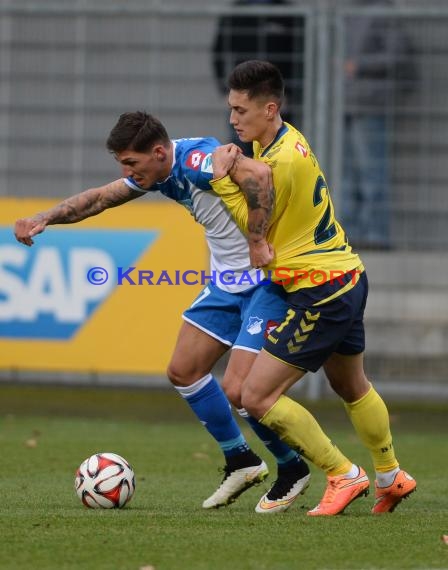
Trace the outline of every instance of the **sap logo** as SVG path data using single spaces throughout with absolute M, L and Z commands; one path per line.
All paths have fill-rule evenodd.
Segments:
M 96 286 L 88 282 L 87 275 L 90 268 L 99 266 L 107 270 L 110 276 L 115 276 L 117 266 L 134 263 L 156 238 L 157 232 L 93 230 L 62 230 L 48 229 L 42 236 L 38 236 L 35 245 L 29 248 L 15 242 L 11 228 L 0 228 L 0 338 L 70 339 L 91 316 L 101 303 L 110 295 L 116 284 L 116 280 L 112 278 L 104 285 Z
M 40 314 L 52 314 L 57 322 L 64 323 L 80 323 L 88 316 L 89 305 L 97 303 L 109 294 L 113 282 L 107 283 L 102 287 L 91 285 L 86 278 L 87 271 L 93 266 L 100 265 L 113 275 L 114 265 L 113 258 L 102 250 L 95 248 L 71 248 L 65 256 L 57 247 L 40 247 L 32 257 L 31 251 L 11 245 L 0 246 L 0 321 L 5 322 L 13 320 L 23 321 L 36 321 Z

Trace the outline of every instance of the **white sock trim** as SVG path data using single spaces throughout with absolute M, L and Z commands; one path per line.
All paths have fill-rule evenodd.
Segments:
M 211 381 L 213 380 L 213 374 L 209 373 L 192 384 L 188 386 L 173 386 L 179 393 L 183 398 L 187 398 L 199 392 L 203 388 Z
M 376 479 L 378 487 L 387 487 L 393 484 L 394 481 L 397 474 L 400 470 L 399 466 L 387 472 L 376 472 Z
M 351 468 L 344 476 L 345 478 L 349 478 L 350 479 L 358 477 L 360 473 L 360 469 L 357 465 L 353 464 L 352 464 Z

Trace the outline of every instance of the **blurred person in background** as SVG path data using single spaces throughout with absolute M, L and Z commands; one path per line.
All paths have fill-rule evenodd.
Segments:
M 236 65 L 246 60 L 257 59 L 268 59 L 279 68 L 285 80 L 286 95 L 284 117 L 287 121 L 301 124 L 303 97 L 304 58 L 305 40 L 305 18 L 301 16 L 279 15 L 258 15 L 259 8 L 268 7 L 286 7 L 292 4 L 286 0 L 235 0 L 233 4 L 236 10 L 234 14 L 221 16 L 218 22 L 216 35 L 213 46 L 213 69 L 219 91 L 223 96 L 227 96 L 227 78 Z M 229 140 L 240 146 L 246 156 L 253 156 L 252 143 L 242 143 L 231 126 Z M 252 8 L 253 14 L 239 14 L 237 10 L 243 8 Z
M 403 97 L 410 94 L 415 86 L 416 72 L 413 46 L 409 37 L 404 31 L 399 19 L 388 16 L 366 14 L 348 15 L 346 21 L 344 71 L 345 75 L 344 94 L 345 98 L 342 196 L 341 220 L 352 244 L 356 247 L 372 249 L 389 249 L 391 245 L 390 229 L 392 196 L 391 163 L 394 117 L 397 109 L 403 102 Z M 354 7 L 393 7 L 392 0 L 356 0 Z

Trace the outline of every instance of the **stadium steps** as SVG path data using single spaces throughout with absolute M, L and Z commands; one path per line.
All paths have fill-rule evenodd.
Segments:
M 415 252 L 360 252 L 367 269 L 370 287 L 368 303 L 365 316 L 367 347 L 366 358 L 366 369 L 380 389 L 385 392 L 411 396 L 448 397 L 448 256 L 437 253 Z

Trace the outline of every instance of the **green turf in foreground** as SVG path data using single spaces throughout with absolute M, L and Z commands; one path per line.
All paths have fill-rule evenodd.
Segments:
M 216 445 L 197 423 L 185 421 L 184 409 L 156 394 L 153 399 L 155 408 L 151 410 L 150 397 L 145 409 L 148 418 L 155 417 L 157 422 L 127 419 L 132 415 L 132 397 L 121 395 L 121 411 L 114 418 L 51 417 L 29 414 L 33 411 L 29 399 L 27 415 L 12 404 L 11 394 L 0 389 L 0 448 L 2 452 L 0 475 L 2 502 L 0 513 L 0 569 L 65 570 L 136 570 L 151 565 L 157 570 L 188 570 L 437 569 L 448 568 L 448 547 L 439 538 L 448 532 L 446 481 L 447 430 L 442 428 L 443 410 L 393 410 L 395 439 L 401 462 L 418 480 L 418 491 L 391 515 L 374 517 L 369 513 L 374 496 L 354 502 L 345 515 L 329 518 L 309 518 L 305 511 L 317 504 L 324 488 L 324 476 L 314 469 L 310 490 L 284 515 L 259 515 L 252 511 L 265 486 L 249 490 L 232 507 L 210 512 L 201 510 L 202 500 L 212 492 L 221 479 L 216 470 L 222 460 Z M 93 511 L 82 506 L 74 492 L 74 472 L 81 461 L 95 451 L 115 451 L 133 463 L 137 480 L 136 494 L 129 506 L 120 511 Z M 372 472 L 367 453 L 361 448 L 348 423 L 343 421 L 343 411 L 324 408 L 316 411 L 323 425 L 342 449 Z M 50 393 L 42 390 L 42 401 L 34 394 L 35 407 L 42 413 L 53 405 Z M 112 393 L 102 391 L 101 404 L 106 409 L 119 408 L 114 395 L 108 408 L 107 399 Z M 92 416 L 94 398 L 92 391 L 84 393 L 86 408 Z M 245 431 L 256 451 L 263 452 L 258 441 Z M 160 418 L 161 407 L 170 410 L 172 417 Z M 81 406 L 83 393 L 75 392 Z M 56 390 L 55 400 L 64 400 Z

